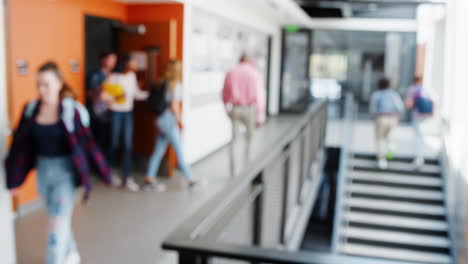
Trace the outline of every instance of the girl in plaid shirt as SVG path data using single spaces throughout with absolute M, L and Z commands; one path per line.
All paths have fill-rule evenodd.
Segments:
M 87 200 L 91 189 L 89 172 L 90 172 L 88 161 L 93 162 L 99 174 L 107 184 L 111 184 L 111 171 L 90 133 L 89 126 L 89 115 L 85 108 L 73 99 L 73 93 L 66 83 L 56 63 L 49 62 L 40 67 L 38 74 L 38 79 L 39 100 L 28 103 L 25 108 L 19 126 L 15 132 L 12 147 L 5 163 L 7 178 L 7 185 L 8 189 L 14 189 L 22 185 L 32 168 L 37 168 L 38 189 L 45 202 L 48 218 L 48 238 L 46 264 L 79 264 L 80 260 L 71 228 L 71 222 L 74 204 L 75 191 L 78 186 L 84 186 L 85 190 L 84 200 Z

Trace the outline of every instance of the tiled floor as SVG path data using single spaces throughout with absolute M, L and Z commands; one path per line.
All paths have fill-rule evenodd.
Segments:
M 358 121 L 354 123 L 353 140 L 353 152 L 370 153 L 375 152 L 375 139 L 374 126 L 373 122 L 367 121 Z M 397 155 L 410 156 L 414 155 L 414 132 L 412 126 L 408 124 L 402 124 L 393 130 L 391 136 L 391 144 L 393 149 Z M 435 120 L 434 122 L 425 124 L 424 128 L 425 155 L 429 157 L 435 157 L 441 152 L 442 144 L 436 128 L 435 130 L 436 122 Z M 344 134 L 349 132 L 343 130 L 343 121 L 329 121 L 327 129 L 327 146 L 336 146 L 341 144 Z

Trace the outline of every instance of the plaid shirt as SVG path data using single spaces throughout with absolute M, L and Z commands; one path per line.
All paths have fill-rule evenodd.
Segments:
M 107 184 L 111 184 L 111 170 L 91 134 L 89 127 L 89 114 L 83 106 L 72 99 L 69 98 L 62 100 L 60 108 L 60 124 L 66 132 L 71 151 L 71 155 L 76 172 L 76 185 L 85 187 L 85 194 L 87 197 L 91 189 L 89 161 L 93 162 L 100 176 Z M 37 155 L 36 155 L 32 139 L 31 133 L 35 118 L 38 113 L 40 101 L 33 101 L 25 106 L 19 126 L 15 132 L 11 149 L 5 162 L 7 187 L 10 189 L 16 188 L 23 184 L 31 170 L 35 168 Z

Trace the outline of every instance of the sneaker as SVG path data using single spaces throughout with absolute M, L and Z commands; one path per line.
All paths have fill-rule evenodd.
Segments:
M 424 159 L 415 159 L 413 163 L 413 167 L 415 170 L 419 170 L 423 167 L 425 162 L 424 163 Z
M 166 185 L 158 182 L 154 180 L 152 181 L 145 180 L 144 190 L 146 191 L 150 191 L 165 192 L 167 189 Z
M 122 181 L 118 176 L 114 175 L 112 175 L 112 181 L 111 185 L 114 187 L 117 187 L 122 186 Z
M 199 183 L 199 182 L 194 180 L 190 180 L 188 181 L 188 185 L 191 189 L 192 188 L 196 187 Z
M 134 192 L 138 192 L 140 190 L 140 186 L 133 180 L 135 179 L 129 178 L 126 182 L 124 186 L 123 186 L 127 191 Z
M 81 262 L 81 258 L 78 252 L 73 252 L 69 254 L 66 259 L 65 263 L 68 264 L 80 264 Z
M 393 151 L 389 151 L 386 156 L 386 159 L 389 160 L 393 160 L 395 157 L 395 155 Z
M 378 163 L 378 167 L 379 169 L 384 170 L 388 168 L 388 164 L 387 160 L 383 159 L 379 159 Z

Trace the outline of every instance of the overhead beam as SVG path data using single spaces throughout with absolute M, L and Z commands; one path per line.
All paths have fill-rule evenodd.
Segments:
M 392 5 L 417 5 L 426 4 L 441 5 L 445 5 L 447 2 L 443 0 L 295 0 L 298 5 L 303 6 L 315 6 L 321 2 L 328 2 L 348 4 L 371 4 Z
M 323 29 L 336 30 L 359 31 L 393 32 L 417 32 L 418 28 L 417 20 L 397 19 L 381 19 L 359 18 L 349 18 L 331 19 L 328 18 L 324 19 L 309 19 L 303 26 L 310 29 Z

